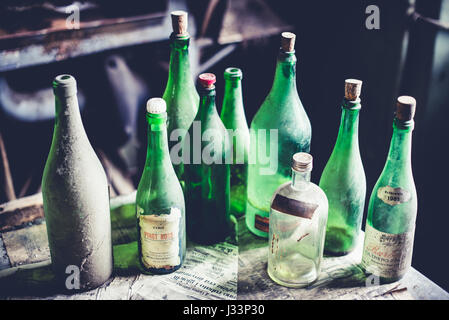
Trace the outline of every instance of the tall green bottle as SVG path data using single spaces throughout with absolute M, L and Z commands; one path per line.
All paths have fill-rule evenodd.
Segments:
M 105 172 L 89 141 L 83 126 L 78 104 L 76 79 L 69 75 L 58 75 L 53 82 L 56 116 L 52 143 L 43 174 L 42 183 L 43 203 L 52 264 L 59 286 L 71 290 L 87 290 L 97 287 L 105 282 L 111 275 L 113 266 L 108 186 Z
M 226 128 L 232 132 L 233 156 L 233 161 L 231 167 L 231 214 L 236 217 L 240 217 L 244 214 L 246 207 L 246 194 L 247 172 L 248 155 L 249 151 L 250 136 L 243 104 L 241 80 L 242 80 L 242 71 L 237 68 L 231 67 L 226 69 L 224 73 L 225 83 L 225 91 L 223 100 L 223 104 L 221 112 L 221 118 Z
M 366 272 L 379 277 L 382 283 L 393 282 L 403 277 L 411 265 L 414 235 L 417 210 L 417 196 L 412 171 L 411 160 L 412 133 L 414 126 L 414 117 L 416 102 L 413 97 L 401 96 L 397 101 L 395 118 L 393 124 L 393 133 L 387 160 L 384 168 L 376 184 L 373 189 L 369 203 L 365 232 L 365 236 L 362 265 Z
M 199 76 L 200 105 L 198 113 L 188 132 L 189 138 L 184 140 L 183 157 L 185 172 L 186 217 L 187 233 L 189 239 L 201 244 L 210 244 L 222 241 L 232 234 L 232 222 L 230 214 L 230 162 L 231 148 L 228 134 L 217 112 L 215 102 L 215 74 L 205 73 Z
M 144 271 L 159 274 L 169 273 L 179 269 L 184 260 L 186 247 L 185 224 L 185 209 L 184 196 L 170 159 L 167 137 L 167 123 L 166 102 L 160 98 L 151 98 L 147 104 L 148 138 L 147 158 L 142 176 L 137 189 L 136 202 L 136 210 L 138 231 L 139 260 Z
M 271 90 L 251 123 L 250 152 L 248 162 L 248 175 L 246 217 L 246 224 L 249 230 L 260 237 L 268 237 L 270 202 L 273 194 L 280 184 L 290 181 L 292 155 L 298 152 L 309 152 L 311 139 L 311 127 L 310 122 L 299 98 L 296 85 L 296 58 L 294 49 L 295 35 L 285 31 L 281 37 L 281 47 L 278 57 L 274 81 Z
M 173 31 L 170 37 L 170 43 L 171 51 L 170 56 L 168 81 L 162 98 L 167 102 L 169 150 L 178 157 L 172 158 L 176 174 L 183 184 L 182 176 L 183 168 L 182 162 L 180 158 L 180 152 L 182 149 L 182 139 L 192 123 L 198 110 L 199 97 L 194 84 L 193 77 L 190 70 L 189 53 L 189 48 L 190 36 L 187 30 L 187 24 L 188 20 L 187 13 L 183 11 L 173 11 L 171 14 Z
M 345 96 L 341 106 L 342 112 L 340 126 L 335 146 L 322 174 L 319 185 L 326 193 L 329 203 L 329 212 L 326 231 L 325 252 L 334 255 L 344 255 L 353 250 L 356 245 L 360 233 L 366 194 L 366 179 L 359 149 L 358 135 L 359 113 L 361 107 L 359 95 L 361 91 L 362 81 L 348 78 L 345 82 Z

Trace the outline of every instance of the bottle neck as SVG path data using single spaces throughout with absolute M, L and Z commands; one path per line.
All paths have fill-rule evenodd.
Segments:
M 406 167 L 411 166 L 411 155 L 412 137 L 412 133 L 414 126 L 413 120 L 405 123 L 400 121 L 395 118 L 393 125 L 393 133 L 387 160 L 387 164 L 395 165 L 397 164 L 401 167 Z
M 293 169 L 292 170 L 292 187 L 297 190 L 304 190 L 308 188 L 310 184 L 311 176 L 311 170 L 307 171 L 297 171 Z
M 191 76 L 190 70 L 189 53 L 189 48 L 190 36 L 178 37 L 172 34 L 170 38 L 170 43 L 171 51 L 170 55 L 169 72 L 168 85 L 188 85 L 193 87 L 193 80 Z
M 294 51 L 290 52 L 285 52 L 281 50 L 278 55 L 275 76 L 275 77 L 271 91 L 278 92 L 284 92 L 288 90 L 296 92 L 296 62 L 297 60 Z
M 361 107 L 360 105 L 360 101 L 349 101 L 345 99 L 342 104 L 342 112 L 340 125 L 336 145 L 337 147 L 346 148 L 352 148 L 355 150 L 359 150 L 358 137 L 359 113 Z
M 151 169 L 155 169 L 160 166 L 162 166 L 170 162 L 170 158 L 169 151 L 167 133 L 167 127 L 166 123 L 167 119 L 167 114 L 147 114 L 148 130 L 148 141 L 146 167 L 150 167 Z
M 222 113 L 225 118 L 231 118 L 232 120 L 236 120 L 245 119 L 245 123 L 246 121 L 243 104 L 242 91 L 241 81 L 238 77 L 233 79 L 226 79 L 225 84 L 225 91 L 223 101 L 223 108 Z M 237 129 L 238 124 L 235 123 L 230 124 L 235 127 L 230 129 Z
M 216 108 L 215 98 L 216 96 L 215 87 L 211 87 L 213 88 L 200 88 L 199 92 L 200 94 L 200 102 L 199 111 L 200 119 L 202 120 L 206 120 L 208 116 L 209 115 L 213 114 L 217 114 L 218 117 L 218 114 Z
M 68 134 L 72 136 L 77 135 L 85 135 L 84 127 L 83 126 L 76 93 L 69 96 L 59 95 L 55 94 L 55 127 L 57 130 L 61 130 Z

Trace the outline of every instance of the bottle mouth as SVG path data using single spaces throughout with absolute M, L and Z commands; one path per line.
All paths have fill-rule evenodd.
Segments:
M 175 40 L 189 40 L 190 38 L 190 34 L 187 32 L 181 34 L 177 34 L 173 32 L 172 32 L 170 36 L 170 39 Z
M 71 96 L 76 94 L 77 92 L 77 85 L 76 81 L 74 77 L 68 74 L 62 74 L 55 77 L 53 83 L 53 89 L 55 94 L 57 95 L 61 95 L 65 97 Z
M 296 50 L 295 52 L 295 49 L 290 50 L 292 51 L 285 51 L 285 49 L 281 46 L 279 49 L 280 54 L 291 55 L 295 54 Z
M 224 74 L 224 78 L 227 80 L 238 80 L 243 78 L 242 72 L 241 69 L 234 67 L 228 67 L 227 69 L 226 67 Z
M 358 98 L 355 100 L 348 100 L 345 98 L 344 98 L 342 103 L 342 107 L 345 109 L 350 110 L 360 110 L 361 108 L 361 100 L 362 99 Z
M 295 153 L 292 158 L 292 164 L 291 166 L 294 171 L 301 172 L 308 172 L 312 170 L 313 166 L 313 156 L 308 153 L 302 152 L 298 152 L 300 153 Z

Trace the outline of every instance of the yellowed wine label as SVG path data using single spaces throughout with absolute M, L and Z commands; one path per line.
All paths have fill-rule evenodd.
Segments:
M 407 190 L 400 188 L 393 188 L 389 186 L 385 186 L 378 189 L 377 193 L 377 197 L 383 201 L 383 202 L 392 206 L 409 201 L 411 198 L 411 194 Z
M 413 245 L 414 230 L 400 234 L 390 234 L 379 231 L 367 224 L 366 226 L 364 247 L 362 260 L 362 264 L 366 271 L 375 275 L 386 278 L 398 278 L 404 275 L 407 270 L 411 265 Z
M 180 264 L 180 257 L 179 252 L 180 248 L 179 229 L 181 214 L 180 208 L 172 208 L 170 214 L 156 215 L 143 215 L 141 214 L 143 210 L 139 207 L 139 222 L 140 230 L 142 263 L 148 268 L 164 268 L 169 269 Z

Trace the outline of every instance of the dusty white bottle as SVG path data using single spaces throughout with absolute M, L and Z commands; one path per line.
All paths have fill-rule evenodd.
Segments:
M 56 276 L 57 286 L 71 290 L 87 290 L 97 287 L 110 278 L 113 266 L 108 186 L 107 180 L 104 170 L 89 141 L 83 126 L 78 104 L 76 80 L 71 75 L 59 75 L 54 79 L 53 84 L 55 99 L 56 116 L 52 143 L 43 174 L 42 189 L 45 217 L 53 270 Z

